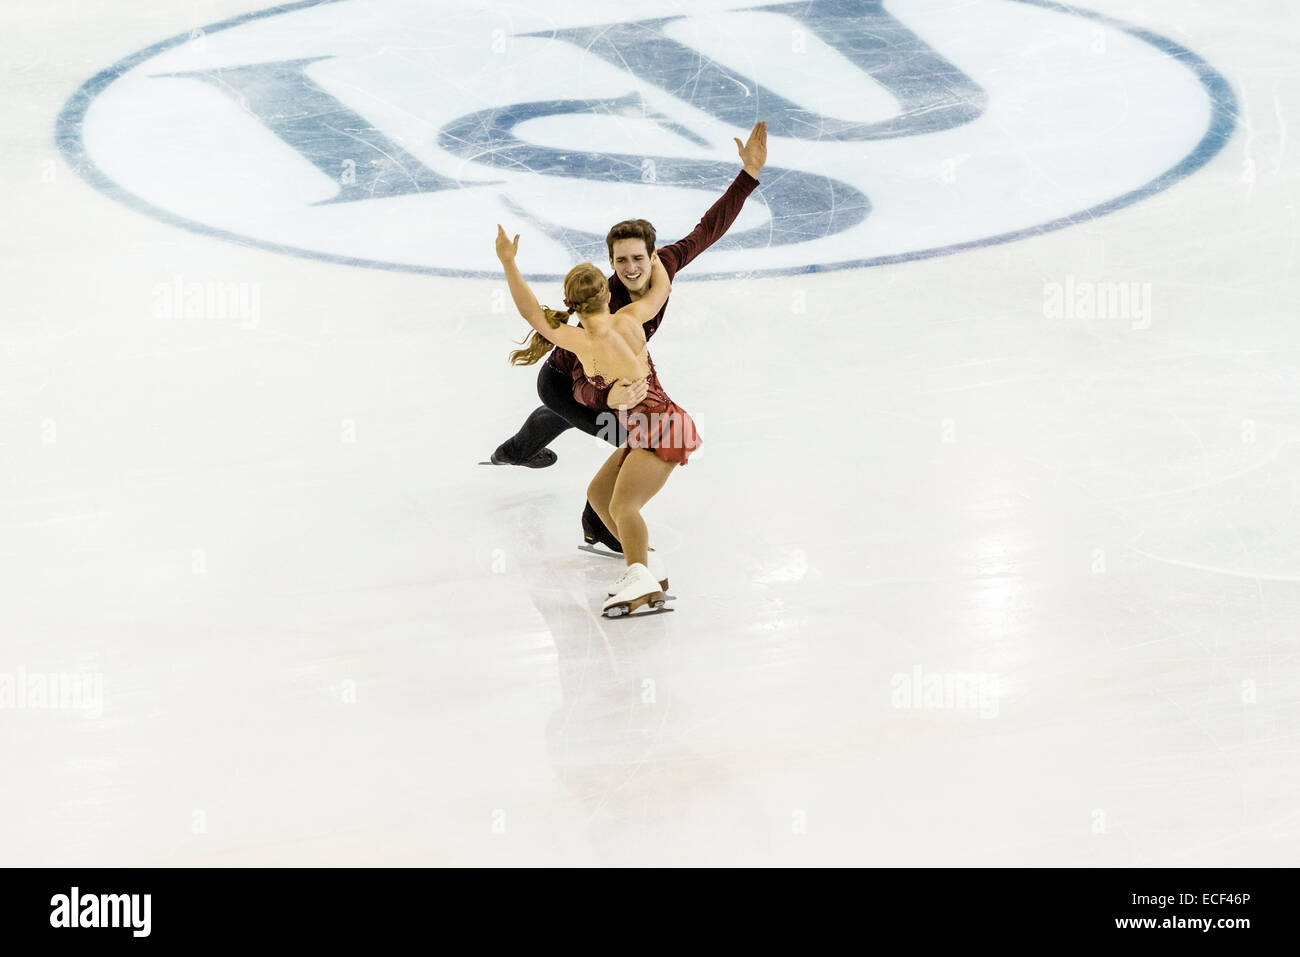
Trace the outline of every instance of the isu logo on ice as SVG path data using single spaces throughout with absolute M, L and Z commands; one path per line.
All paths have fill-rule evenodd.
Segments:
M 1047 0 L 829 0 L 771 4 L 700 2 L 681 8 L 644 6 L 642 19 L 622 20 L 630 8 L 559 2 L 532 7 L 431 0 L 311 0 L 250 14 L 160 42 L 95 75 L 69 102 L 59 120 L 60 146 L 80 172 L 105 192 L 166 221 L 244 243 L 351 264 L 453 275 L 496 276 L 490 224 L 506 220 L 532 223 L 535 267 L 558 277 L 577 258 L 604 259 L 601 238 L 610 221 L 649 216 L 667 240 L 689 232 L 704 201 L 719 193 L 735 174 L 733 135 L 743 136 L 757 118 L 768 121 L 772 162 L 764 171 L 760 194 L 708 258 L 714 276 L 810 271 L 897 262 L 1021 238 L 1100 216 L 1170 185 L 1206 163 L 1232 132 L 1233 99 L 1227 83 L 1194 53 L 1154 33 Z

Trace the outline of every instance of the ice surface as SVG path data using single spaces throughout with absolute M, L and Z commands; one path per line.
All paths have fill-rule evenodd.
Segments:
M 689 281 L 706 273 L 768 268 L 776 253 L 722 249 L 683 272 L 652 350 L 669 394 L 695 416 L 706 446 L 646 510 L 653 542 L 668 562 L 677 611 L 643 621 L 603 622 L 598 607 L 620 564 L 576 549 L 584 490 L 607 449 L 574 431 L 557 441 L 558 465 L 543 471 L 477 465 L 535 408 L 534 373 L 504 363 L 525 324 L 502 306 L 500 279 L 413 274 L 307 259 L 184 229 L 93 187 L 56 143 L 56 116 L 90 75 L 159 40 L 257 9 L 255 3 L 138 1 L 122 11 L 55 0 L 0 13 L 4 73 L 0 371 L 0 705 L 20 674 L 101 675 L 103 711 L 0 706 L 5 775 L 0 860 L 12 865 L 491 864 L 1294 865 L 1299 858 L 1300 350 L 1294 133 L 1296 14 L 1282 5 L 1248 5 L 1249 15 L 1199 1 L 1087 4 L 1186 45 L 1228 79 L 1236 99 L 1233 137 L 1201 170 L 1123 209 L 1010 243 L 866 269 Z M 357 220 L 337 204 L 310 221 L 281 222 L 276 206 L 317 201 L 328 183 L 245 159 L 269 134 L 251 121 L 223 137 L 174 100 L 174 149 L 132 169 L 160 195 L 188 195 L 176 216 L 221 218 L 220 187 L 237 175 L 270 194 L 264 221 L 240 225 L 292 244 L 347 242 Z M 943 152 L 912 168 L 921 141 L 879 143 L 875 230 L 943 228 L 951 239 L 1019 224 L 960 218 L 989 199 L 941 179 Z M 1184 83 L 1157 63 L 1146 86 L 1120 69 L 1126 34 L 1053 96 L 1068 104 L 1096 86 L 1167 143 L 1196 136 L 1175 102 L 1162 122 L 1146 93 Z M 1087 29 L 1045 48 L 1004 48 L 992 27 L 942 51 L 986 82 L 995 116 L 1016 117 L 1016 79 L 1091 42 Z M 1104 200 L 1077 155 L 1071 168 L 1028 163 L 1016 190 L 1050 214 Z M 374 255 L 424 263 L 457 250 L 404 199 L 390 201 L 413 225 L 373 234 Z M 1051 295 L 1092 283 L 1137 284 L 1128 315 L 1049 317 Z M 191 284 L 241 283 L 257 315 L 187 317 L 166 290 Z M 489 251 L 502 205 L 469 189 L 453 199 L 459 243 Z M 591 186 L 601 202 L 656 218 L 654 185 Z M 709 119 L 687 98 L 681 114 L 736 169 L 732 129 Z M 412 75 L 459 56 L 414 37 L 408 49 L 384 49 Z M 408 147 L 438 166 L 431 129 L 391 97 L 375 109 L 409 117 Z M 676 239 L 711 193 L 695 188 L 663 214 L 663 239 Z M 1019 129 L 1006 126 L 992 154 L 969 157 L 973 176 L 1015 152 Z M 770 164 L 814 157 L 809 143 L 772 137 Z M 525 224 L 521 257 L 564 252 Z M 395 29 L 360 17 L 342 45 Z M 478 4 L 508 32 L 517 8 Z M 156 80 L 159 98 L 180 97 L 182 80 Z M 647 86 L 648 110 L 665 110 L 672 97 Z M 885 95 L 861 107 L 875 118 L 893 109 Z M 196 100 L 234 107 L 197 82 Z M 746 210 L 754 226 L 766 215 L 760 193 Z M 468 78 L 465 113 L 487 80 Z M 582 201 L 572 182 L 553 206 Z M 806 77 L 775 88 L 806 96 Z

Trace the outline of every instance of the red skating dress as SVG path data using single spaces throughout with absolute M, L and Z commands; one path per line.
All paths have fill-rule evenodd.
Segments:
M 691 453 L 701 447 L 702 441 L 689 414 L 667 396 L 660 383 L 652 360 L 647 352 L 646 357 L 650 372 L 647 381 L 647 395 L 637 406 L 618 412 L 620 421 L 627 432 L 627 441 L 623 447 L 622 463 L 632 449 L 648 449 L 664 461 L 685 465 Z M 611 385 L 601 376 L 587 376 L 588 380 L 596 387 L 603 389 Z

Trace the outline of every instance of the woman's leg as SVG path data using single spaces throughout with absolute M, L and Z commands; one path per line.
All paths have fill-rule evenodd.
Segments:
M 587 500 L 608 530 L 617 538 L 616 527 L 610 515 L 610 505 L 620 468 L 623 452 L 619 448 L 604 463 L 593 478 L 587 489 Z
M 616 524 L 610 526 L 622 545 L 627 564 L 640 563 L 644 565 L 648 559 L 648 530 L 640 514 L 641 508 L 663 487 L 676 464 L 664 461 L 647 449 L 632 449 L 616 473 L 614 486 L 608 507 L 610 519 Z
M 626 433 L 617 414 L 610 409 L 598 410 L 582 405 L 573 398 L 574 383 L 572 377 L 553 368 L 547 362 L 538 376 L 538 393 L 545 404 L 543 408 L 561 427 L 545 438 L 548 445 L 563 429 L 573 426 L 618 447 L 626 441 Z M 594 501 L 589 495 L 581 520 L 584 540 L 601 542 L 613 551 L 621 551 L 621 545 L 607 519 L 608 499 L 605 495 L 603 510 L 595 508 Z

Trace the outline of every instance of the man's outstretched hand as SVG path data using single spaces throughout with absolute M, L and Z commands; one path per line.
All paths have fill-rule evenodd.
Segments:
M 733 137 L 746 172 L 757 179 L 766 161 L 767 155 L 767 129 L 765 121 L 759 121 L 754 127 L 745 143 L 741 143 L 740 139 Z

